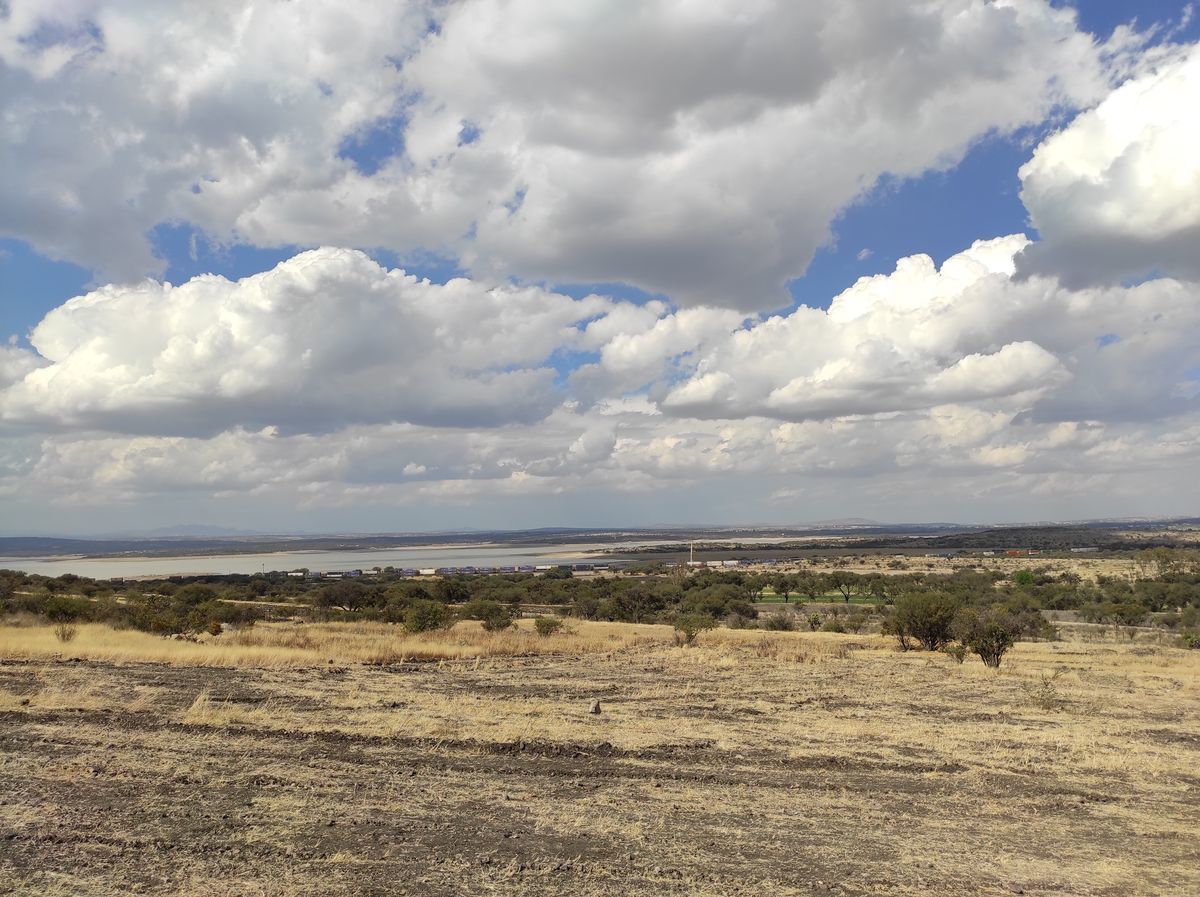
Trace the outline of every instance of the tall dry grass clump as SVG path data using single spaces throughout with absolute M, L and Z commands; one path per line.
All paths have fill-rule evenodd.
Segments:
M 515 627 L 489 633 L 476 621 L 463 621 L 446 630 L 410 634 L 401 626 L 379 623 L 261 624 L 253 628 L 183 641 L 132 630 L 116 630 L 101 624 L 80 624 L 72 638 L 71 657 L 119 663 L 156 662 L 182 666 L 257 667 L 295 667 L 342 663 L 382 664 L 511 656 L 599 653 L 670 642 L 671 627 L 584 621 L 546 636 L 537 634 L 533 621 L 520 621 Z M 61 658 L 63 643 L 52 626 L 0 626 L 0 657 L 31 660 Z

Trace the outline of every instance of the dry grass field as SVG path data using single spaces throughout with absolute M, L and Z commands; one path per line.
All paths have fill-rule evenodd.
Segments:
M 527 631 L 493 635 L 463 624 L 448 634 L 406 638 L 389 626 L 263 626 L 200 645 L 90 627 L 62 646 L 47 628 L 0 627 L 0 892 L 33 895 L 614 895 L 729 895 L 858 894 L 1196 895 L 1200 885 L 1200 652 L 1128 640 L 1018 644 L 998 672 L 930 653 L 901 653 L 877 636 L 720 630 L 703 634 L 693 648 L 674 647 L 669 628 L 573 623 L 575 633 L 543 639 Z
M 853 558 L 815 558 L 803 565 L 778 565 L 772 568 L 754 568 L 764 572 L 805 572 L 825 574 L 841 570 L 862 575 L 871 574 L 895 575 L 912 573 L 944 575 L 963 570 L 979 570 L 1000 572 L 1006 579 L 1019 570 L 1032 569 L 1045 570 L 1055 575 L 1066 573 L 1077 575 L 1083 580 L 1095 582 L 1101 576 L 1119 579 L 1135 578 L 1139 569 L 1134 561 L 1126 558 L 1096 557 L 1081 555 L 1062 557 L 1033 556 L 1029 557 L 981 557 L 977 556 L 955 557 L 906 556 L 901 559 L 886 554 L 864 555 Z

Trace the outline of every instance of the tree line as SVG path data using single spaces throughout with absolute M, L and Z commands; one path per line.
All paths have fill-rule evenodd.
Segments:
M 465 616 L 499 625 L 533 609 L 584 619 L 637 623 L 685 623 L 693 633 L 711 625 L 771 628 L 804 626 L 835 631 L 877 630 L 895 634 L 902 647 L 917 645 L 937 649 L 967 634 L 1001 626 L 1019 638 L 1047 637 L 1052 632 L 1043 611 L 1074 611 L 1085 621 L 1125 626 L 1152 624 L 1178 630 L 1186 638 L 1195 638 L 1200 610 L 1200 564 L 1187 552 L 1159 549 L 1140 559 L 1135 579 L 1101 577 L 1095 582 L 1046 567 L 1025 569 L 1008 576 L 995 570 L 963 569 L 950 573 L 857 574 L 850 571 L 767 573 L 705 569 L 685 574 L 637 572 L 620 576 L 580 578 L 561 568 L 538 574 L 468 575 L 416 580 L 388 570 L 374 576 L 330 582 L 299 580 L 281 573 L 170 578 L 117 585 L 70 574 L 54 577 L 0 570 L 0 614 L 29 613 L 57 622 L 94 621 L 166 634 L 245 626 L 265 617 L 299 615 L 314 619 L 363 619 L 399 623 L 415 630 L 440 627 Z

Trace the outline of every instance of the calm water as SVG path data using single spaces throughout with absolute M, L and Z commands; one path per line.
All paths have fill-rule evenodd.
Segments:
M 413 568 L 479 566 L 512 566 L 597 561 L 592 551 L 608 551 L 641 546 L 684 543 L 644 540 L 616 543 L 557 544 L 533 546 L 491 545 L 459 545 L 447 547 L 420 546 L 356 551 L 305 551 L 231 555 L 143 558 L 126 557 L 105 559 L 64 557 L 0 558 L 0 568 L 52 576 L 68 573 L 100 579 L 117 577 L 128 578 L 151 576 L 249 573 L 307 568 L 311 570 L 334 571 L 380 567 Z M 743 538 L 742 543 L 756 540 Z
M 52 576 L 68 573 L 100 579 L 179 575 L 201 575 L 295 570 L 301 568 L 323 571 L 340 571 L 378 567 L 413 568 L 479 566 L 512 566 L 560 563 L 594 562 L 602 556 L 591 553 L 658 545 L 675 545 L 685 549 L 688 543 L 675 540 L 642 540 L 610 543 L 555 544 L 532 546 L 492 545 L 418 546 L 354 551 L 305 551 L 256 554 L 145 558 L 127 557 L 102 559 L 69 557 L 0 557 L 0 568 Z M 779 537 L 752 537 L 736 540 L 743 544 L 777 541 Z
M 0 568 L 52 576 L 68 573 L 95 578 L 244 573 L 305 568 L 326 571 L 341 571 L 376 567 L 421 568 L 449 566 L 508 566 L 579 562 L 595 559 L 584 554 L 588 549 L 606 547 L 597 545 L 523 547 L 505 546 L 456 546 L 448 548 L 421 547 L 352 551 L 310 551 L 206 556 L 139 558 L 74 558 L 66 557 L 10 558 L 0 557 Z

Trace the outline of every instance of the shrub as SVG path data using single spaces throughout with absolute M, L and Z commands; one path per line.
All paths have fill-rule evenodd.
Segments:
M 1182 646 L 1188 649 L 1200 650 L 1200 631 L 1189 631 L 1181 634 L 1180 641 Z
M 737 613 L 731 613 L 726 617 L 724 622 L 730 629 L 745 630 L 753 627 L 753 621 L 747 617 Z
M 78 628 L 74 623 L 60 622 L 54 626 L 54 633 L 57 640 L 62 643 L 67 643 L 73 641 L 78 632 Z
M 822 624 L 821 631 L 826 632 L 844 633 L 846 630 L 840 619 L 836 615 Z
M 764 629 L 775 631 L 793 631 L 796 627 L 796 618 L 795 614 L 784 612 L 778 612 L 765 616 L 762 620 L 762 625 Z
M 861 632 L 867 623 L 866 615 L 860 612 L 856 612 L 848 615 L 844 623 L 847 630 L 856 634 Z
M 913 592 L 902 596 L 896 600 L 894 612 L 890 620 L 892 633 L 898 637 L 902 647 L 907 648 L 907 638 L 915 638 L 926 650 L 937 651 L 951 640 L 951 629 L 959 604 L 957 598 L 942 592 Z
M 598 613 L 600 606 L 600 601 L 594 595 L 580 594 L 573 597 L 574 611 L 575 615 L 584 619 L 595 619 Z
M 1036 580 L 1036 576 L 1031 570 L 1023 569 L 1015 572 L 1012 576 L 1012 581 L 1019 586 L 1031 586 L 1035 584 Z
M 41 611 L 51 622 L 60 623 L 65 623 L 87 618 L 91 607 L 90 602 L 64 595 L 56 594 L 46 598 L 42 605 Z
M 414 599 L 404 614 L 404 628 L 411 633 L 417 633 L 444 629 L 450 626 L 453 621 L 453 617 L 449 609 L 441 602 L 428 599 Z
M 942 649 L 944 653 L 953 658 L 956 662 L 960 664 L 964 663 L 967 652 L 966 646 L 962 644 L 948 644 Z
M 1051 676 L 1043 672 L 1038 683 L 1026 683 L 1021 686 L 1032 704 L 1043 710 L 1050 711 L 1059 709 L 1062 702 L 1055 683 L 1063 671 L 1059 668 Z
M 811 631 L 816 631 L 820 628 L 822 619 L 820 615 L 816 613 L 813 613 L 808 616 L 807 621 Z
M 210 586 L 202 583 L 192 583 L 181 587 L 175 592 L 173 597 L 181 604 L 195 606 L 211 601 L 217 597 L 217 591 Z
M 954 620 L 953 630 L 958 639 L 971 651 L 979 655 L 985 666 L 998 669 L 1003 655 L 1012 647 L 1021 631 L 1020 623 L 1009 612 L 997 607 L 984 609 L 966 608 L 959 611 Z
M 714 618 L 706 614 L 690 613 L 676 615 L 673 625 L 676 631 L 676 641 L 684 645 L 689 645 L 693 643 L 701 631 L 715 628 L 716 622 Z
M 512 614 L 509 608 L 496 601 L 476 598 L 469 601 L 464 607 L 462 613 L 465 618 L 474 619 L 481 621 L 485 630 L 491 632 L 501 631 L 510 627 L 513 622 Z
M 548 637 L 562 629 L 564 622 L 561 618 L 549 617 L 537 617 L 534 621 L 534 626 L 539 636 Z

